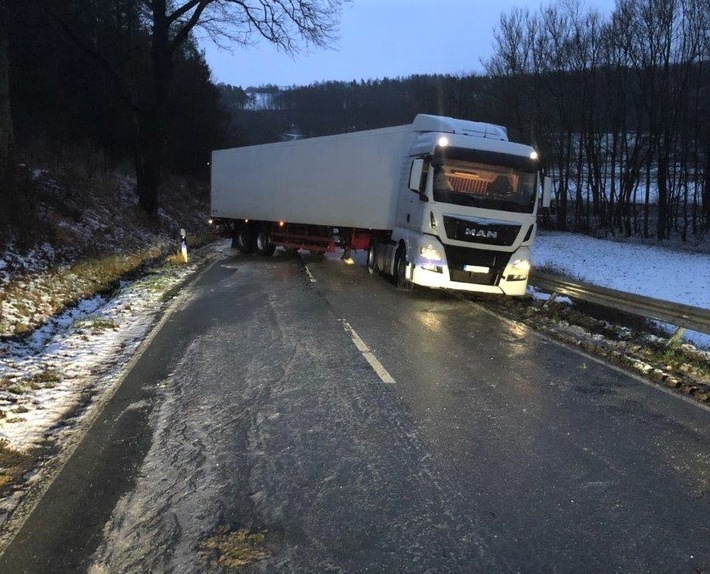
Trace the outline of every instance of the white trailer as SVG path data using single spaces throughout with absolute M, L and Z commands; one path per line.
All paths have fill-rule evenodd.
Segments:
M 285 221 L 294 223 L 368 229 L 391 229 L 394 223 L 399 187 L 411 139 L 411 126 L 397 127 L 278 143 L 214 151 L 212 158 L 212 217 L 235 220 L 245 219 L 271 221 Z
M 213 220 L 226 223 L 232 231 L 235 246 L 245 253 L 253 251 L 271 256 L 276 246 L 316 251 L 368 249 L 368 270 L 389 273 L 401 287 L 416 284 L 428 287 L 520 295 L 525 293 L 530 265 L 530 245 L 534 238 L 540 186 L 537 155 L 532 147 L 507 141 L 505 128 L 489 124 L 421 114 L 410 125 L 212 152 L 211 213 Z

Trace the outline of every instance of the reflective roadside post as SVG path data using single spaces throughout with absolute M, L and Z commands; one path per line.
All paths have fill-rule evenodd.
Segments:
M 186 236 L 186 232 L 183 227 L 180 231 L 180 252 L 183 262 L 186 263 L 188 262 L 187 245 Z

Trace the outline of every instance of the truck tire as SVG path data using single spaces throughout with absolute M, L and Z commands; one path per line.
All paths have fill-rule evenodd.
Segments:
M 379 270 L 377 262 L 377 251 L 378 243 L 376 238 L 372 236 L 368 250 L 367 257 L 367 269 L 370 274 L 374 274 Z
M 257 230 L 255 238 L 255 244 L 257 253 L 264 256 L 272 256 L 275 250 L 275 245 L 271 244 L 269 228 L 262 224 Z
M 403 245 L 400 245 L 397 250 L 395 257 L 394 280 L 395 286 L 399 289 L 407 290 L 412 289 L 413 286 L 406 277 L 406 251 Z
M 236 245 L 241 253 L 247 254 L 252 252 L 254 247 L 254 239 L 251 227 L 247 223 L 242 223 L 238 228 L 236 234 Z

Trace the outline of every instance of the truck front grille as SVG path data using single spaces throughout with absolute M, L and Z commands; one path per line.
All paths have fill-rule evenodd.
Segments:
M 477 249 L 466 248 L 444 245 L 447 260 L 449 268 L 450 280 L 467 283 L 497 286 L 512 254 L 510 253 Z M 489 268 L 489 273 L 476 273 L 463 270 L 466 265 L 470 265 Z

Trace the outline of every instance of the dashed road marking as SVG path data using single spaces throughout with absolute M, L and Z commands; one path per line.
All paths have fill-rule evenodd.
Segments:
M 315 277 L 313 275 L 308 267 L 309 266 L 305 266 L 305 270 L 308 276 L 311 283 L 315 283 L 316 281 Z
M 393 384 L 397 383 L 394 379 L 374 355 L 363 341 L 347 321 L 343 320 L 343 326 L 346 331 L 350 333 L 354 344 L 374 370 L 384 384 Z

